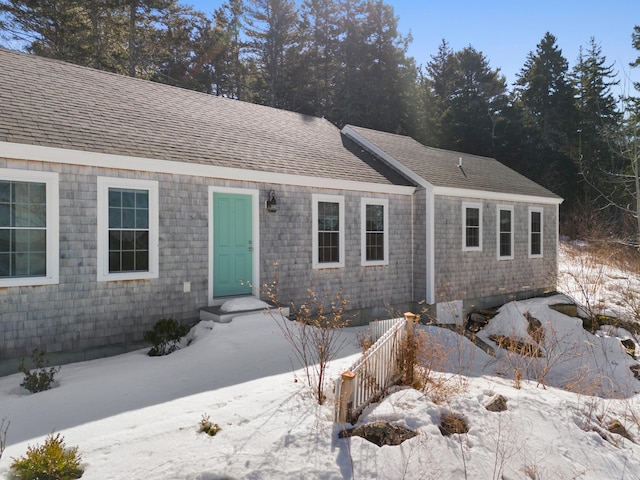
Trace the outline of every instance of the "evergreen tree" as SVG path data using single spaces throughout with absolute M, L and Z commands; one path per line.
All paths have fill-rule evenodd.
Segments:
M 364 2 L 347 1 L 347 14 L 345 18 L 345 36 L 343 42 L 342 57 L 345 70 L 339 79 L 339 95 L 334 121 L 339 125 L 349 123 L 391 132 L 406 133 L 412 130 L 416 116 L 414 111 L 416 94 L 415 90 L 417 71 L 412 58 L 408 58 L 406 54 L 410 38 L 405 38 L 398 33 L 397 26 L 398 20 L 391 7 L 380 0 Z
M 534 52 L 529 53 L 524 66 L 518 76 L 514 96 L 514 105 L 521 116 L 523 139 L 526 155 L 527 175 L 553 191 L 570 200 L 574 197 L 577 183 L 575 167 L 570 157 L 572 147 L 575 143 L 576 126 L 576 118 L 573 88 L 569 79 L 568 63 L 557 46 L 555 37 L 547 32 Z
M 300 30 L 302 46 L 301 55 L 300 82 L 296 87 L 300 90 L 299 101 L 299 111 L 307 114 L 330 118 L 333 107 L 337 103 L 336 92 L 336 84 L 340 69 L 341 23 L 343 19 L 340 13 L 341 3 L 333 0 L 305 0 L 302 4 Z
M 213 93 L 220 96 L 238 99 L 244 98 L 245 68 L 242 58 L 242 51 L 244 45 L 240 37 L 242 29 L 242 18 L 245 12 L 245 6 L 242 0 L 229 0 L 214 12 L 215 21 L 214 41 L 210 42 L 210 57 L 214 88 Z
M 430 127 L 434 129 L 431 138 L 432 144 L 439 147 L 486 156 L 495 156 L 495 144 L 502 112 L 507 106 L 506 84 L 504 77 L 499 74 L 499 70 L 492 70 L 485 56 L 470 46 L 456 52 L 450 50 L 447 43 L 443 40 L 438 53 L 426 67 L 431 77 L 427 87 L 430 91 L 432 100 Z
M 607 191 L 605 180 L 608 173 L 619 172 L 620 167 L 617 163 L 610 147 L 619 125 L 620 116 L 617 110 L 617 102 L 611 91 L 611 87 L 617 85 L 616 76 L 612 65 L 607 65 L 606 59 L 602 54 L 601 48 L 592 36 L 586 51 L 581 48 L 577 64 L 574 68 L 573 78 L 576 91 L 577 127 L 578 139 L 573 155 L 579 167 L 581 175 L 587 180 L 583 183 L 582 194 L 585 207 L 590 207 L 593 201 L 601 196 L 599 192 Z M 598 206 L 603 207 L 602 202 Z
M 251 0 L 248 13 L 246 34 L 249 38 L 248 46 L 252 56 L 250 60 L 257 75 L 253 80 L 254 99 L 258 102 L 274 107 L 288 109 L 291 105 L 291 95 L 295 90 L 295 84 L 293 80 L 296 64 L 299 56 L 297 30 L 298 17 L 295 2 L 291 0 Z

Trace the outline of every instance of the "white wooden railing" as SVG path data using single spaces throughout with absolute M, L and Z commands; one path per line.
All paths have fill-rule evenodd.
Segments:
M 371 341 L 374 342 L 384 335 L 390 328 L 392 328 L 399 319 L 397 318 L 394 319 L 376 320 L 369 323 L 369 336 Z
M 400 373 L 400 362 L 401 347 L 408 328 L 413 332 L 413 323 L 416 315 L 406 313 L 404 317 L 377 322 L 379 326 L 378 333 L 387 328 L 372 346 L 346 371 L 335 381 L 335 421 L 340 422 L 349 421 L 357 417 L 369 403 L 380 396 L 385 390 L 398 381 Z

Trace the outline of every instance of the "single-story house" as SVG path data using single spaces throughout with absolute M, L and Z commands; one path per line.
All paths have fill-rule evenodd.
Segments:
M 19 360 L 38 348 L 56 363 L 118 353 L 139 345 L 144 333 L 160 318 L 174 318 L 186 323 L 231 298 L 266 298 L 265 288 L 277 277 L 278 301 L 300 307 L 311 290 L 320 295 L 342 292 L 359 322 L 416 307 L 420 301 L 466 309 L 474 298 L 490 302 L 513 295 L 532 294 L 554 288 L 557 250 L 558 197 L 493 160 L 427 148 L 407 137 L 348 126 L 341 131 L 326 120 L 112 74 L 0 48 L 0 232 L 0 374 L 13 373 Z
M 417 186 L 414 203 L 414 275 L 414 299 L 423 298 L 433 314 L 443 321 L 448 317 L 457 323 L 463 321 L 463 315 L 473 310 L 504 304 L 508 301 L 541 295 L 556 290 L 559 206 L 563 199 L 494 159 L 427 147 L 408 137 L 347 125 L 343 130 L 344 135 L 411 180 Z

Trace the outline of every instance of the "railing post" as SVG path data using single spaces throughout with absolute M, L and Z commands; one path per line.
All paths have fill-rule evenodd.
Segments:
M 413 312 L 405 312 L 404 316 L 406 320 L 405 341 L 404 356 L 405 354 L 404 363 L 404 383 L 407 385 L 413 385 L 414 377 L 414 368 L 416 360 L 416 349 L 414 339 L 414 329 L 417 317 Z
M 354 384 L 355 372 L 347 371 L 341 374 L 342 382 L 340 392 L 338 422 L 346 422 L 350 419 L 352 412 Z

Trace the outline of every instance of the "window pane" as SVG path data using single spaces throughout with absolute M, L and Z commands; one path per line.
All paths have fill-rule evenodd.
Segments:
M 11 226 L 11 208 L 10 204 L 0 203 L 0 227 L 7 227 Z
M 11 246 L 12 230 L 2 229 L 0 232 L 0 253 L 7 253 L 11 251 Z
M 335 262 L 339 262 L 339 233 L 319 233 L 318 252 L 318 260 L 320 263 Z
M 121 238 L 122 242 L 121 245 L 121 249 L 124 251 L 130 250 L 134 250 L 135 246 L 135 231 L 121 231 Z
M 118 272 L 149 271 L 149 254 L 148 250 L 149 240 L 149 191 L 145 190 L 111 188 L 109 192 L 109 272 Z
M 136 208 L 148 209 L 148 192 L 144 191 L 140 191 L 136 192 Z
M 121 271 L 135 271 L 135 256 L 134 252 L 128 251 L 123 251 L 121 255 L 122 262 Z
M 35 252 L 46 252 L 46 230 L 30 230 L 29 241 L 29 247 L 30 251 Z
M 115 252 L 110 252 L 109 255 L 109 271 L 112 272 L 120 272 L 121 270 L 120 253 L 119 251 Z
M 479 232 L 479 228 L 475 227 L 467 227 L 466 232 L 466 247 L 479 247 L 480 245 L 479 241 L 480 237 Z
M 11 275 L 11 270 L 10 265 L 11 255 L 8 253 L 0 253 L 0 278 L 5 277 L 10 277 Z
M 0 181 L 0 228 L 0 251 L 1 255 L 0 276 L 5 277 L 15 277 L 46 276 L 46 183 L 7 181 Z
M 540 255 L 542 252 L 542 234 L 541 230 L 542 224 L 541 212 L 533 211 L 531 214 L 531 255 Z
M 135 228 L 135 209 L 127 208 L 123 208 L 121 212 L 122 214 L 122 228 L 131 228 L 131 229 Z
M 135 206 L 135 202 L 136 192 L 132 190 L 121 190 L 122 196 L 122 207 L 125 208 L 134 208 Z
M 109 234 L 109 251 L 119 251 L 121 248 L 121 232 L 119 231 L 110 231 Z
M 109 228 L 122 228 L 121 209 L 119 208 L 114 208 L 109 208 Z
M 384 260 L 384 233 L 366 233 L 366 261 L 380 261 Z
M 318 207 L 318 231 L 339 231 L 339 203 L 323 202 L 319 202 Z
M 500 256 L 512 256 L 511 235 L 511 210 L 500 210 L 500 231 L 499 240 L 500 244 L 499 246 Z
M 384 205 L 366 205 L 366 230 L 369 232 L 377 231 L 379 232 L 384 231 Z
M 40 204 L 31 204 L 29 210 L 29 218 L 30 216 L 29 226 L 34 227 L 46 227 L 46 205 Z
M 138 231 L 134 234 L 136 235 L 135 246 L 136 250 L 146 250 L 148 249 L 149 241 L 149 235 L 148 231 Z
M 466 211 L 466 226 L 471 227 L 478 227 L 479 225 L 479 209 L 477 208 L 467 208 Z
M 147 271 L 149 267 L 148 258 L 148 251 L 137 251 L 136 254 L 136 270 L 139 271 Z
M 114 189 L 110 189 L 108 195 L 108 201 L 109 207 L 122 207 L 121 192 L 122 191 Z
M 46 275 L 46 252 L 32 252 L 29 256 L 29 276 L 42 276 Z
M 9 203 L 11 199 L 11 185 L 12 183 L 8 181 L 0 181 L 0 203 Z

